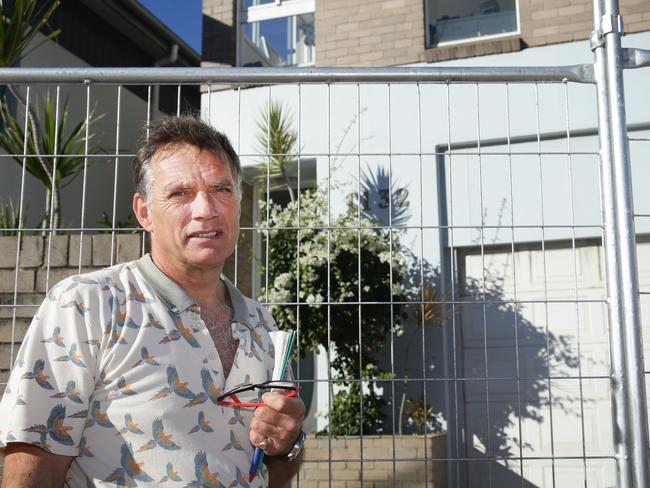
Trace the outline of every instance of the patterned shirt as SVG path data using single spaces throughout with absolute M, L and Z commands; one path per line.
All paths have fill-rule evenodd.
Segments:
M 217 396 L 240 384 L 265 382 L 271 378 L 274 351 L 269 332 L 277 329 L 270 314 L 256 302 L 244 296 L 223 276 L 234 310 L 231 331 L 239 343 L 230 375 L 225 379 L 217 349 L 201 317 L 199 308 L 180 287 L 157 268 L 148 254 L 139 260 L 63 280 L 50 291 L 34 318 L 21 347 L 0 405 L 0 443 L 24 442 L 36 445 L 52 453 L 75 457 L 66 476 L 67 487 L 83 487 L 99 485 L 136 486 L 165 482 L 173 486 L 212 487 L 263 487 L 267 485 L 268 471 L 263 465 L 252 483 L 247 482 L 252 450 L 249 437 L 253 409 L 218 405 Z

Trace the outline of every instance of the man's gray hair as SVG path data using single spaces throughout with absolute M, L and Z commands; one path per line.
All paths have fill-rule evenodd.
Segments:
M 133 163 L 134 182 L 136 191 L 144 197 L 146 204 L 150 203 L 153 178 L 151 167 L 151 161 L 159 153 L 175 146 L 184 144 L 191 145 L 201 150 L 207 150 L 220 157 L 225 156 L 228 160 L 238 196 L 241 200 L 241 167 L 239 158 L 227 137 L 196 116 L 190 115 L 181 115 L 179 116 L 166 116 L 154 122 L 145 128 L 145 133 L 141 139 Z

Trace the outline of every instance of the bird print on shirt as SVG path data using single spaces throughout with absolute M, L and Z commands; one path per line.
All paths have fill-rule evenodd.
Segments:
M 63 338 L 60 333 L 61 330 L 59 326 L 55 326 L 53 330 L 51 337 L 48 338 L 40 341 L 42 343 L 54 343 L 56 346 L 64 348 L 66 347 Z
M 26 429 L 24 431 L 41 433 L 41 441 L 42 447 L 45 447 L 45 436 L 49 435 L 52 440 L 61 444 L 68 446 L 74 445 L 74 441 L 68 433 L 73 427 L 64 425 L 65 414 L 66 410 L 64 406 L 60 404 L 57 404 L 51 410 L 46 425 L 40 424 L 36 424 Z
M 74 379 L 68 382 L 64 391 L 50 396 L 50 398 L 67 398 L 73 402 L 81 404 L 83 403 L 83 400 L 81 399 L 79 391 L 76 389 L 76 385 Z
M 137 453 L 155 448 L 157 446 L 169 450 L 177 450 L 181 447 L 172 441 L 172 435 L 168 434 L 165 432 L 162 419 L 155 419 L 152 424 L 152 436 L 154 437 L 136 451 Z
M 205 432 L 212 432 L 215 430 L 209 426 L 209 421 L 205 420 L 205 415 L 203 411 L 199 411 L 198 416 L 198 422 L 188 433 L 190 434 L 198 432 L 199 430 Z
M 225 486 L 220 482 L 219 477 L 220 476 L 218 472 L 210 472 L 207 461 L 207 457 L 205 451 L 199 451 L 194 458 L 195 468 L 195 474 L 197 479 L 188 484 L 185 488 L 225 488 Z
M 166 466 L 166 475 L 157 483 L 159 484 L 166 483 L 164 482 L 171 481 L 180 482 L 184 480 L 178 475 L 177 471 L 175 471 L 171 462 L 168 462 Z
M 127 485 L 127 477 L 137 481 L 149 482 L 154 480 L 143 469 L 144 462 L 137 462 L 134 456 L 133 450 L 130 443 L 124 443 L 121 447 L 121 457 L 120 462 L 121 466 L 114 469 L 114 471 L 102 481 L 106 483 L 113 483 L 118 486 L 133 486 L 132 482 Z
M 37 359 L 34 364 L 32 372 L 27 372 L 22 375 L 20 379 L 34 379 L 39 386 L 45 389 L 49 390 L 53 390 L 54 388 L 49 382 L 49 376 L 45 373 L 44 366 L 44 359 Z
M 73 342 L 70 347 L 69 354 L 67 355 L 60 356 L 53 361 L 70 362 L 79 367 L 83 368 L 87 367 L 85 363 L 81 360 L 81 356 L 77 351 L 77 344 Z

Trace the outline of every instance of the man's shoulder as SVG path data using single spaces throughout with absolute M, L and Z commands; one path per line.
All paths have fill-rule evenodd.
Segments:
M 47 298 L 51 300 L 58 299 L 60 296 L 81 293 L 95 289 L 112 289 L 119 290 L 124 288 L 124 285 L 128 283 L 136 267 L 135 262 L 130 260 L 130 262 L 120 263 L 112 266 L 71 275 L 56 283 L 47 293 Z

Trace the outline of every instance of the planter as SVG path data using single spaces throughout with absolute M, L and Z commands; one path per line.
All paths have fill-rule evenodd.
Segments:
M 300 488 L 321 488 L 327 486 L 346 488 L 366 487 L 375 488 L 387 488 L 395 486 L 402 488 L 447 488 L 447 462 L 434 459 L 446 459 L 446 434 L 430 434 L 426 436 L 415 435 L 354 436 L 347 436 L 330 439 L 326 437 L 319 438 L 309 437 L 305 446 L 304 462 L 299 473 Z M 294 479 L 294 486 L 298 485 Z

